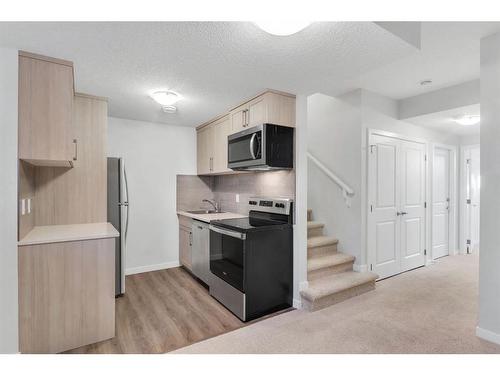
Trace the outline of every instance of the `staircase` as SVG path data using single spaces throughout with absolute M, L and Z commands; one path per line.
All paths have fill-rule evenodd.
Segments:
M 312 311 L 318 310 L 358 295 L 375 289 L 375 281 L 378 277 L 376 274 L 369 272 L 360 273 L 352 271 L 355 257 L 337 251 L 337 239 L 323 235 L 324 224 L 316 221 L 312 221 L 312 212 L 309 208 L 308 213 L 308 288 L 301 291 L 302 303 L 305 308 Z

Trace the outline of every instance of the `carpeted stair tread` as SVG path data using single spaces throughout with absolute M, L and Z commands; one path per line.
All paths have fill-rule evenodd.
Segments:
M 316 237 L 308 238 L 307 244 L 309 248 L 327 246 L 334 245 L 338 243 L 338 239 L 328 236 L 318 236 Z
M 368 283 L 374 282 L 379 276 L 371 272 L 364 272 L 362 273 L 351 271 L 320 278 L 309 282 L 307 289 L 301 291 L 301 296 L 307 300 L 313 302 L 326 296 L 342 292 L 349 289 Z
M 356 257 L 342 253 L 338 252 L 334 253 L 320 256 L 308 260 L 308 272 L 314 271 L 320 269 L 329 267 L 333 267 L 354 261 Z
M 307 224 L 307 228 L 309 229 L 313 229 L 320 228 L 324 227 L 324 223 L 319 222 L 315 221 L 308 221 Z

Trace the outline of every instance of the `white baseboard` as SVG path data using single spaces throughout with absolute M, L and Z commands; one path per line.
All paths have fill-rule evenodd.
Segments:
M 359 264 L 354 264 L 353 266 L 353 270 L 356 272 L 360 272 L 360 273 L 369 271 L 368 270 L 368 266 L 367 264 L 357 265 Z
M 476 336 L 487 341 L 500 345 L 500 334 L 484 329 L 478 326 L 476 328 Z
M 301 300 L 297 299 L 293 299 L 293 307 L 297 309 L 301 309 L 302 308 L 302 304 Z
M 125 271 L 125 275 L 129 275 L 141 273 L 154 271 L 171 268 L 177 267 L 181 266 L 179 262 L 175 261 L 176 262 L 171 262 L 156 264 L 137 267 L 127 268 Z

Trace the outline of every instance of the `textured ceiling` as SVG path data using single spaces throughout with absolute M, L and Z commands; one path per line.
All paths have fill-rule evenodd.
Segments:
M 500 31 L 500 22 L 422 22 L 421 49 L 403 58 L 361 76 L 358 83 L 360 87 L 373 91 L 395 99 L 400 99 L 458 84 L 467 81 L 479 78 L 480 38 Z M 434 82 L 430 85 L 421 86 L 419 82 L 430 78 Z
M 195 126 L 227 110 L 239 102 L 267 88 L 271 88 L 299 94 L 321 93 L 335 95 L 361 87 L 398 99 L 479 77 L 479 37 L 500 30 L 499 23 L 422 23 L 422 50 L 415 48 L 372 22 L 353 22 L 315 23 L 297 34 L 287 37 L 274 37 L 260 30 L 252 23 L 227 22 L 89 23 L 0 23 L 0 46 L 15 48 L 75 61 L 76 90 L 108 97 L 110 116 L 188 126 Z M 173 89 L 185 98 L 178 103 L 178 113 L 170 115 L 161 112 L 160 107 L 148 97 L 148 93 L 160 89 Z M 421 87 L 417 82 L 430 77 L 435 81 L 431 86 Z
M 355 88 L 348 79 L 413 53 L 415 48 L 371 22 L 347 23 L 315 23 L 301 32 L 289 37 L 276 37 L 263 32 L 252 23 L 224 22 L 162 22 L 158 23 L 0 23 L 0 45 L 70 60 L 75 62 L 76 87 L 78 91 L 109 97 L 109 112 L 111 116 L 189 126 L 195 126 L 227 110 L 239 102 L 267 88 L 305 94 L 320 92 L 334 94 Z M 179 92 L 184 98 L 178 105 L 178 113 L 173 115 L 162 113 L 159 106 L 148 97 L 148 92 L 166 88 Z
M 456 123 L 453 119 L 461 116 L 468 115 L 466 116 L 480 115 L 480 105 L 478 104 L 461 107 L 450 110 L 428 114 L 404 120 L 405 121 L 416 125 L 425 127 L 437 131 L 456 134 L 461 136 L 470 135 L 476 135 L 480 134 L 480 124 L 469 126 L 464 126 Z

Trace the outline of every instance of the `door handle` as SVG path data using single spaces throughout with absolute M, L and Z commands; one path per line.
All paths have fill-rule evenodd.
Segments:
M 398 216 L 402 216 L 407 214 L 407 212 L 401 211 L 402 212 L 397 212 L 396 215 Z

